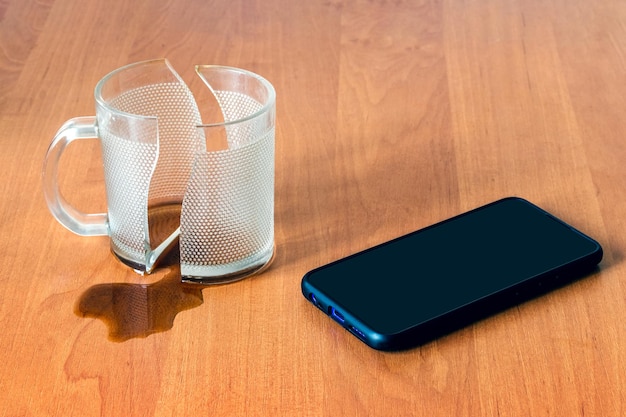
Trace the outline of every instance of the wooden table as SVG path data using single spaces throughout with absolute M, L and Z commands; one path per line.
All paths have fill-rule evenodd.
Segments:
M 626 3 L 618 0 L 464 0 L 378 1 L 200 0 L 152 1 L 0 0 L 0 168 L 2 175 L 0 262 L 0 416 L 432 416 L 626 416 L 626 122 Z M 81 238 L 64 229 L 49 214 L 42 195 L 41 170 L 46 148 L 59 126 L 70 117 L 94 114 L 93 87 L 104 74 L 125 64 L 165 56 L 185 79 L 194 84 L 193 64 L 225 64 L 249 69 L 270 79 L 277 91 L 275 222 L 277 254 L 271 270 L 235 284 L 206 288 L 181 286 L 175 267 L 142 277 L 114 259 L 106 237 Z M 398 353 L 381 353 L 365 346 L 308 303 L 299 292 L 301 275 L 314 267 L 510 194 L 527 198 L 601 241 L 606 253 L 599 271 L 586 279 L 416 349 Z M 61 187 L 67 199 L 85 211 L 105 210 L 101 155 L 97 141 L 71 144 L 62 160 Z

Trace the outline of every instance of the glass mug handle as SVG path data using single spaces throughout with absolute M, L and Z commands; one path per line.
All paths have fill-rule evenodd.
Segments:
M 66 201 L 61 194 L 57 180 L 58 172 L 58 164 L 62 154 L 67 146 L 74 140 L 98 139 L 96 116 L 79 117 L 68 120 L 58 131 L 49 147 L 44 161 L 43 174 L 43 191 L 49 209 L 58 222 L 71 231 L 81 236 L 99 236 L 108 235 L 108 218 L 106 213 L 91 214 L 82 212 L 75 208 Z

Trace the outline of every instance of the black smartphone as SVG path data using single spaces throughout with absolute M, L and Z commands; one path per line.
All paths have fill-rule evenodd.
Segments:
M 377 350 L 403 350 L 423 344 L 481 319 L 561 286 L 594 270 L 603 257 L 602 248 L 596 241 L 524 199 L 509 197 L 489 204 L 310 271 L 302 278 L 302 291 L 306 298 L 363 342 Z

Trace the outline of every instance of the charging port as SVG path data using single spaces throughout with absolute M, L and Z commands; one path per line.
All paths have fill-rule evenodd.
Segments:
M 334 320 L 343 325 L 345 323 L 345 319 L 343 315 L 333 307 L 331 307 L 333 306 L 329 307 L 330 312 L 329 310 L 330 315 Z

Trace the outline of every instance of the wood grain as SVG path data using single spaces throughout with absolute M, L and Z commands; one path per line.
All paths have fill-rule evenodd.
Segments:
M 355 0 L 280 0 L 150 1 L 0 0 L 0 170 L 2 174 L 0 208 L 0 348 L 5 362 L 0 366 L 0 416 L 135 416 L 244 415 L 335 416 L 626 416 L 626 329 L 623 318 L 626 311 L 626 149 L 622 133 L 626 131 L 626 4 L 618 0 Z M 269 79 L 277 90 L 276 194 L 276 260 L 262 275 L 237 283 L 198 290 L 176 285 L 176 268 L 164 268 L 149 276 L 140 276 L 113 259 L 106 237 L 85 238 L 74 235 L 55 222 L 45 206 L 41 186 L 41 166 L 49 142 L 65 119 L 94 113 L 93 86 L 109 71 L 132 62 L 165 56 L 193 89 L 200 86 L 193 73 L 193 64 L 224 64 L 250 69 Z M 413 350 L 391 354 L 372 351 L 311 306 L 299 293 L 302 274 L 324 263 L 509 194 L 528 198 L 600 240 L 606 252 L 600 270 L 586 279 Z M 71 145 L 63 158 L 60 182 L 66 199 L 88 211 L 105 210 L 100 151 L 95 141 Z

